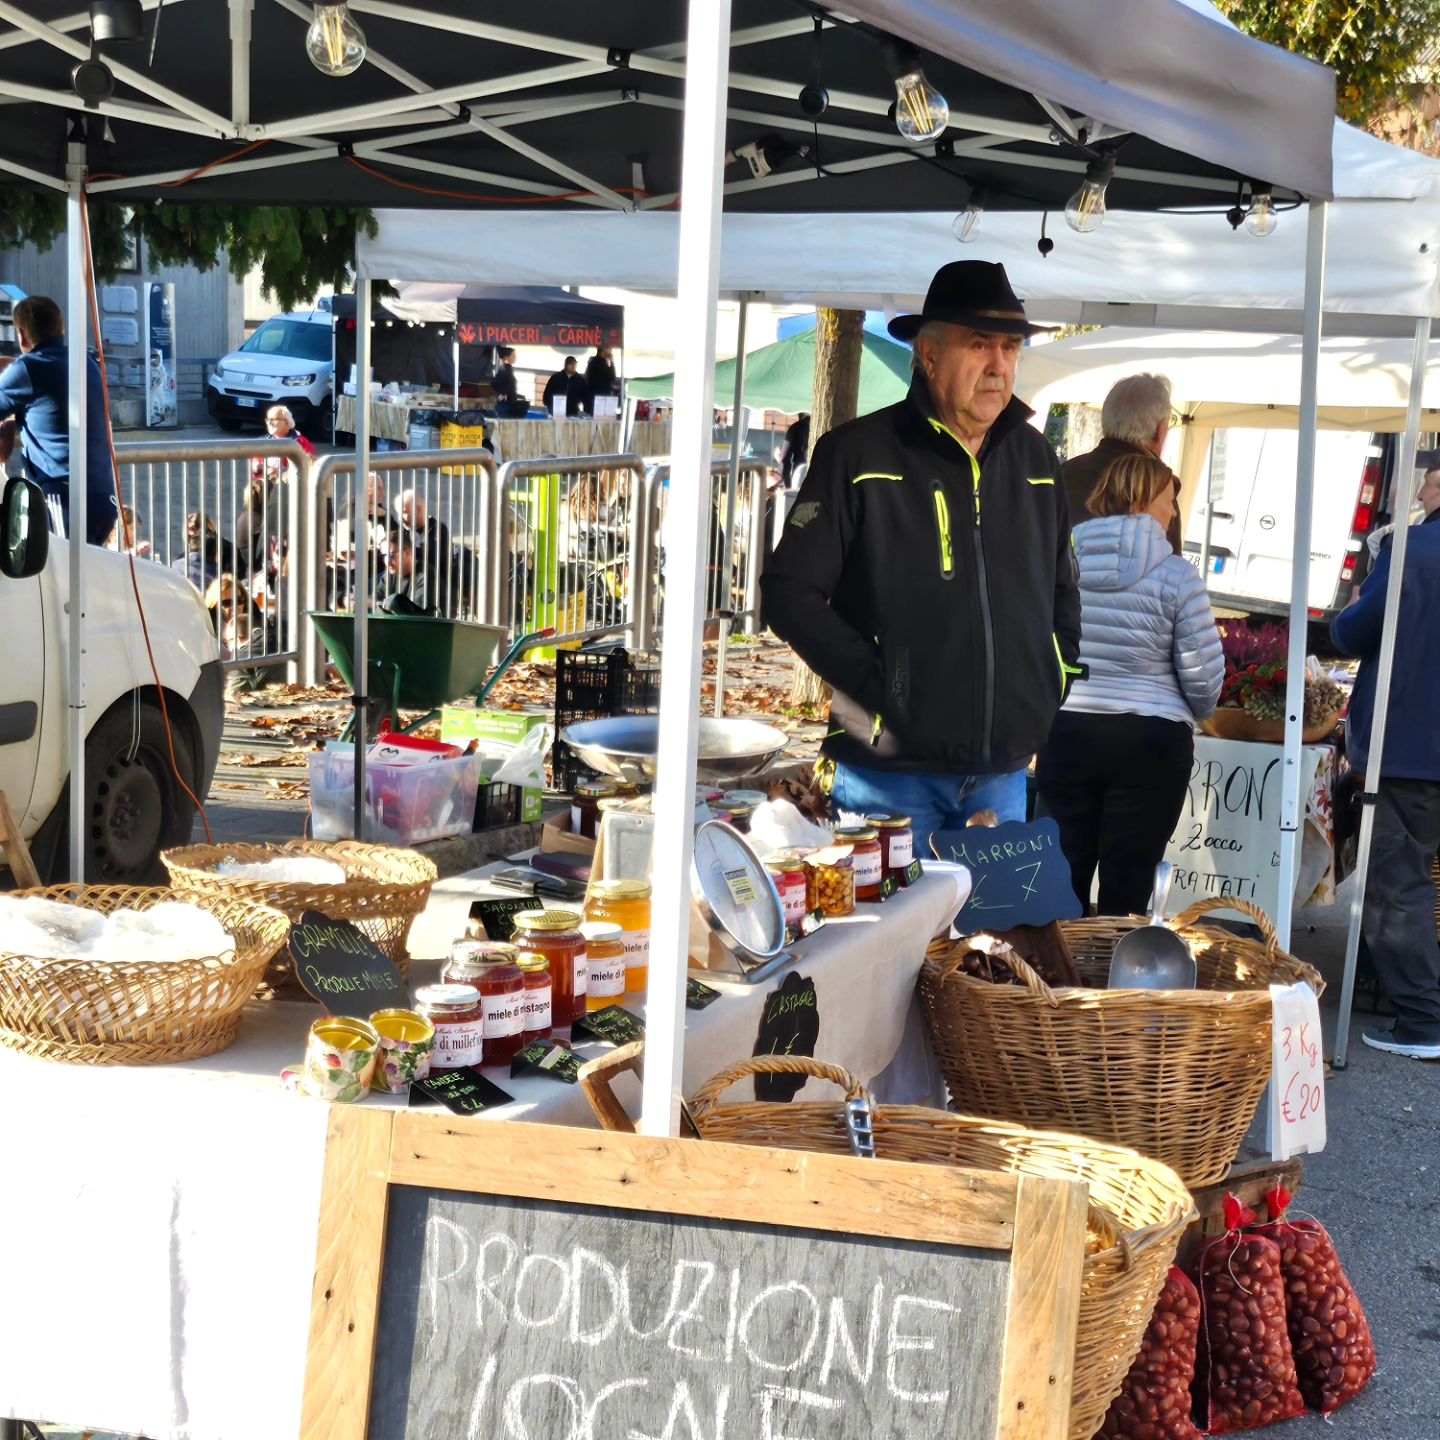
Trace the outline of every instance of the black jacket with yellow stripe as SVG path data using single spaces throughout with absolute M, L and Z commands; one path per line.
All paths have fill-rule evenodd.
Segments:
M 1081 609 L 1059 463 L 1022 402 L 1012 398 L 974 458 L 938 420 L 924 379 L 917 376 L 905 401 L 839 427 L 819 440 L 779 545 L 762 578 L 765 620 L 834 690 L 826 755 L 860 766 L 973 774 L 1009 772 L 1024 766 L 1044 742 L 1078 663 Z

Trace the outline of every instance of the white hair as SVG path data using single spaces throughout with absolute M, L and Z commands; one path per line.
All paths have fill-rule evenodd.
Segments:
M 1102 432 L 1105 437 L 1122 440 L 1140 446 L 1146 446 L 1153 442 L 1161 425 L 1168 421 L 1171 411 L 1171 381 L 1163 375 L 1141 373 L 1121 379 L 1112 386 L 1103 403 L 1101 418 Z
M 292 429 L 297 428 L 293 413 L 288 406 L 281 404 L 276 404 L 267 408 L 266 415 L 267 420 L 274 416 L 283 416 Z
M 912 350 L 910 364 L 912 374 L 921 370 L 922 363 L 919 352 L 919 346 L 922 339 L 940 342 L 946 322 L 932 320 L 923 323 L 912 339 Z

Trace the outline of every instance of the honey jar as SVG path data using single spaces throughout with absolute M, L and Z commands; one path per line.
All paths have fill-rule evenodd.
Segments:
M 542 909 L 518 913 L 514 918 L 516 944 L 522 953 L 542 956 L 549 962 L 551 979 L 552 1029 L 561 1030 L 585 1014 L 588 983 L 588 962 L 584 937 L 580 928 L 583 917 L 574 911 L 563 909 Z
M 595 1011 L 621 1002 L 626 991 L 627 975 L 626 950 L 623 930 L 619 924 L 608 920 L 588 920 L 580 926 L 586 942 L 588 981 L 586 996 L 586 1011 Z
M 506 1064 L 522 1046 L 522 1013 L 524 978 L 518 965 L 519 951 L 515 946 L 501 942 L 462 940 L 452 945 L 450 958 L 442 970 L 442 982 L 473 985 L 481 995 L 484 1063 L 492 1065 Z
M 521 1043 L 523 1047 L 535 1041 L 548 1038 L 552 1027 L 552 985 L 549 961 L 545 956 L 533 953 L 519 955 L 517 963 L 523 977 L 524 987 L 521 1003 L 522 1027 Z
M 434 1027 L 435 1040 L 431 1058 L 432 1073 L 482 1064 L 483 1055 L 483 1005 L 479 990 L 473 984 L 440 984 L 420 987 L 415 993 L 415 1010 Z
M 626 994 L 645 993 L 648 986 L 648 966 L 650 946 L 651 888 L 648 882 L 633 880 L 591 881 L 584 909 L 587 920 L 613 922 L 622 928 L 626 957 Z
M 616 796 L 617 788 L 613 782 L 602 780 L 577 782 L 573 793 L 571 809 L 571 831 L 591 839 L 596 838 L 597 832 L 600 801 Z
M 883 855 L 878 831 L 869 825 L 838 827 L 834 832 L 835 843 L 849 845 L 852 849 L 852 860 L 855 899 L 860 902 L 878 901 L 882 899 Z
M 884 879 L 894 878 L 901 887 L 908 885 L 907 870 L 914 858 L 914 841 L 911 817 L 896 812 L 867 815 L 865 822 L 877 830 L 882 850 L 882 870 Z
M 782 856 L 770 856 L 765 863 L 774 882 L 781 899 L 784 919 L 787 929 L 793 928 L 798 929 L 807 913 L 808 889 L 805 864 L 798 857 Z

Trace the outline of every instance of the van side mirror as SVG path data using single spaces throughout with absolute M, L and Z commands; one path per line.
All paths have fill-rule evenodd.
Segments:
M 48 514 L 42 491 L 30 481 L 15 476 L 6 483 L 0 505 L 0 573 L 12 579 L 25 579 L 39 574 L 46 566 L 49 546 Z

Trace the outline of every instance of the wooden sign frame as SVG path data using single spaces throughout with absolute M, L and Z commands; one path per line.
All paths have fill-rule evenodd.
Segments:
M 472 1122 L 444 1114 L 335 1106 L 329 1119 L 301 1431 L 306 1440 L 366 1440 L 390 1187 L 410 1186 L 869 1236 L 1007 1252 L 1011 1255 L 996 1440 L 1063 1440 L 1068 1433 L 1088 1196 L 1085 1182 L 905 1163 L 501 1121 Z

